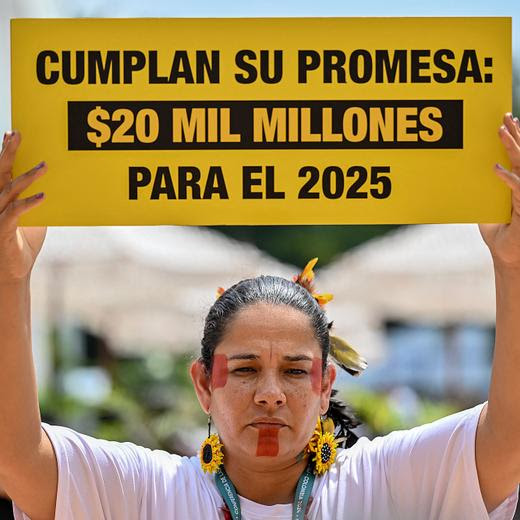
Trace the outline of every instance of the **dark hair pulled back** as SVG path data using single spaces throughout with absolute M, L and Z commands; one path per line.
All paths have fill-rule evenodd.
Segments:
M 323 374 L 327 365 L 329 350 L 329 325 L 325 312 L 308 290 L 295 282 L 276 276 L 260 276 L 254 278 L 244 279 L 226 290 L 214 303 L 210 309 L 206 318 L 201 346 L 201 360 L 207 372 L 211 373 L 214 352 L 224 335 L 227 327 L 238 312 L 251 305 L 259 303 L 266 303 L 274 305 L 287 305 L 305 314 L 309 319 L 316 339 L 319 343 L 322 355 L 322 370 Z M 358 439 L 350 430 L 360 424 L 349 407 L 336 398 L 337 391 L 333 390 L 326 416 L 331 418 L 336 426 L 336 437 L 345 439 L 342 444 L 348 447 Z

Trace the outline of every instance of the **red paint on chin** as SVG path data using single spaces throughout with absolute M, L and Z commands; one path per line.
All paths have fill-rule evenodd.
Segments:
M 220 388 L 225 386 L 227 381 L 228 373 L 228 364 L 226 355 L 222 354 L 215 354 L 214 356 L 212 369 L 211 380 L 212 385 L 214 389 Z
M 259 428 L 259 433 L 258 440 L 256 456 L 277 456 L 279 451 L 279 443 L 278 436 L 280 428 L 278 427 L 269 428 L 270 427 Z
M 310 374 L 311 380 L 312 389 L 315 393 L 319 395 L 321 394 L 322 378 L 322 358 L 314 358 L 312 362 L 312 366 Z

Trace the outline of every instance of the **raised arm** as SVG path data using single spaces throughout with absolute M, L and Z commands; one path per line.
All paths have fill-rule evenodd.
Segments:
M 492 510 L 514 491 L 520 480 L 520 126 L 518 120 L 508 113 L 499 131 L 499 135 L 507 150 L 511 162 L 512 172 L 496 164 L 495 172 L 511 188 L 513 208 L 510 224 L 486 224 L 480 226 L 481 233 L 492 254 L 495 271 L 496 293 L 496 328 L 495 349 L 490 389 L 487 409 L 483 411 L 477 432 L 476 457 L 480 486 L 488 511 Z
M 52 447 L 41 427 L 37 390 L 31 345 L 30 300 L 30 275 L 35 259 L 41 248 L 45 234 L 45 228 L 18 228 L 18 220 L 21 215 L 42 202 L 43 198 L 36 196 L 21 199 L 20 194 L 48 170 L 45 164 L 34 168 L 16 179 L 12 180 L 12 171 L 16 153 L 21 141 L 19 132 L 4 137 L 0 159 L 0 375 L 1 387 L 0 410 L 0 487 L 34 520 L 54 518 L 54 506 L 57 482 L 57 467 Z

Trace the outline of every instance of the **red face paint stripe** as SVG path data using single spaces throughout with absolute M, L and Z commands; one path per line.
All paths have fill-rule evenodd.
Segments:
M 312 389 L 318 396 L 321 392 L 322 378 L 322 358 L 314 358 L 312 364 L 310 375 L 311 379 Z
M 256 456 L 277 456 L 279 451 L 279 445 L 278 436 L 280 428 L 259 428 L 259 433 Z
M 225 386 L 227 381 L 228 373 L 228 364 L 226 355 L 221 354 L 214 355 L 212 371 L 211 380 L 212 385 L 214 389 L 220 388 Z

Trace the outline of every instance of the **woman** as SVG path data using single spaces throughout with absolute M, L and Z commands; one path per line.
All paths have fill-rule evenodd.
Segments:
M 218 430 L 220 438 L 209 432 L 199 457 L 185 458 L 128 444 L 90 438 L 68 429 L 41 424 L 31 351 L 29 281 L 31 270 L 44 239 L 45 229 L 16 227 L 20 215 L 43 202 L 41 194 L 22 200 L 18 195 L 48 170 L 44 162 L 12 182 L 12 168 L 21 139 L 18 132 L 5 137 L 0 162 L 0 378 L 2 385 L 0 404 L 0 488 L 13 500 L 16 518 L 45 519 L 247 519 L 275 518 L 282 519 L 447 519 L 512 518 L 520 474 L 520 379 L 517 374 L 520 363 L 520 208 L 520 124 L 508 113 L 499 132 L 512 163 L 512 172 L 495 165 L 495 173 L 512 189 L 513 209 L 511 225 L 481 225 L 482 234 L 492 254 L 496 273 L 497 301 L 497 327 L 495 356 L 488 402 L 430 424 L 370 441 L 364 437 L 347 449 L 336 449 L 331 439 L 331 421 L 319 417 L 329 412 L 345 435 L 352 424 L 337 402 L 329 407 L 336 370 L 328 360 L 330 342 L 323 297 L 313 294 L 309 269 L 297 283 L 269 276 L 243 281 L 222 293 L 206 318 L 201 358 L 191 366 L 191 375 L 201 407 Z M 349 372 L 362 369 L 341 358 Z

